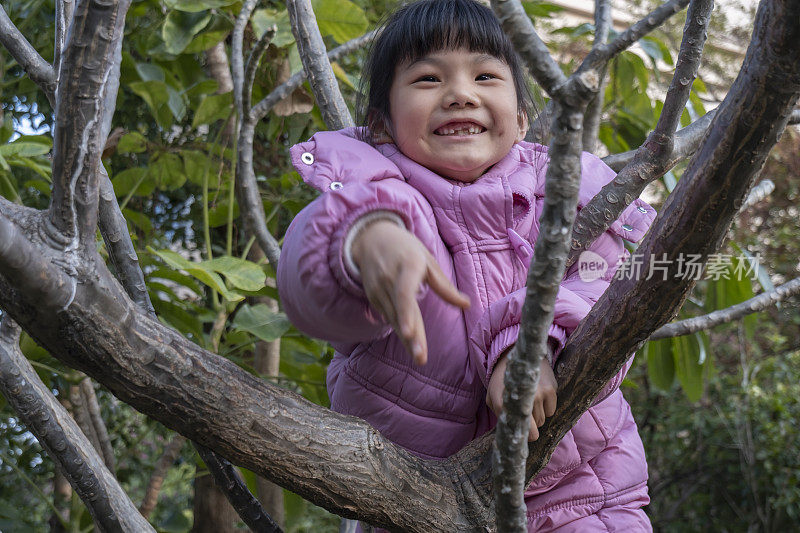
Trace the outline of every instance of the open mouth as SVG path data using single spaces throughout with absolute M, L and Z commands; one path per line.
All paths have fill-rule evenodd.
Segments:
M 463 136 L 483 133 L 487 129 L 476 124 L 449 124 L 435 130 L 434 134 L 442 136 Z

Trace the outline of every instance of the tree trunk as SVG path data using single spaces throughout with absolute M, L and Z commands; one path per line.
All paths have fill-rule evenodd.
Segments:
M 232 533 L 237 530 L 234 525 L 238 520 L 238 515 L 228 501 L 224 493 L 219 490 L 210 474 L 205 473 L 196 477 L 194 481 L 194 498 L 193 505 L 194 521 L 191 533 Z

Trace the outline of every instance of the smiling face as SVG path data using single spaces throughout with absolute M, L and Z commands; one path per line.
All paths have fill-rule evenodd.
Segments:
M 413 62 L 406 62 L 396 68 L 389 99 L 390 122 L 386 128 L 402 153 L 411 159 L 442 176 L 464 182 L 473 182 L 508 153 L 514 143 L 523 140 L 527 129 L 527 116 L 518 111 L 517 96 L 511 70 L 505 62 L 491 55 L 460 48 L 453 50 L 444 50 L 429 54 Z

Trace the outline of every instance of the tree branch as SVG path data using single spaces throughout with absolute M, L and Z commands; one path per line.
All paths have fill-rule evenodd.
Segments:
M 332 131 L 355 125 L 353 121 L 335 78 L 319 28 L 309 0 L 287 0 L 286 3 L 293 31 L 302 62 L 313 92 L 325 123 Z
M 654 130 L 636 153 L 633 160 L 584 207 L 577 219 L 573 230 L 570 256 L 567 265 L 571 266 L 599 235 L 606 231 L 628 205 L 632 203 L 652 180 L 663 175 L 670 164 L 674 145 L 675 130 L 690 93 L 692 84 L 699 66 L 706 37 L 707 26 L 713 6 L 713 0 L 692 0 L 687 13 L 687 19 L 675 72 L 665 98 L 664 107 Z
M 676 132 L 673 141 L 673 148 L 669 156 L 665 168 L 665 172 L 672 168 L 679 162 L 693 155 L 696 151 L 704 137 L 716 113 L 716 109 L 708 112 L 694 122 Z M 620 172 L 625 166 L 631 164 L 638 149 L 617 154 L 613 154 L 603 158 L 603 161 L 616 172 Z
M 53 187 L 46 234 L 64 249 L 76 250 L 81 240 L 93 247 L 97 216 L 98 168 L 101 152 L 109 132 L 119 81 L 119 68 L 125 15 L 131 0 L 122 0 L 109 5 L 89 0 L 82 0 L 76 7 L 70 34 L 70 40 L 63 53 L 56 99 L 56 115 L 53 152 Z
M 239 13 L 236 19 L 232 33 L 231 46 L 231 74 L 234 85 L 233 93 L 235 106 L 239 116 L 239 120 L 243 120 L 244 115 L 243 110 L 243 95 L 246 90 L 244 86 L 244 63 L 243 40 L 244 31 L 252 13 L 257 3 L 257 0 L 245 0 Z
M 607 78 L 606 74 L 607 68 L 604 66 L 599 69 L 599 76 L 600 82 L 597 93 L 589 103 L 584 117 L 583 142 L 583 150 L 590 152 L 595 152 L 604 101 L 604 90 Z M 595 0 L 595 33 L 593 47 L 595 49 L 605 44 L 612 24 L 612 12 L 609 0 Z
M 294 74 L 285 82 L 277 87 L 257 104 L 252 108 L 251 113 L 252 118 L 257 122 L 267 115 L 272 108 L 279 102 L 288 96 L 305 81 L 306 77 L 305 70 Z M 329 51 L 327 54 L 329 61 L 334 62 L 370 42 L 378 35 L 376 29 L 361 36 L 351 40 Z
M 74 0 L 55 0 L 55 35 L 54 50 L 53 69 L 55 72 L 56 82 L 59 76 L 62 54 L 65 47 L 68 29 L 73 17 L 75 5 Z
M 272 27 L 268 28 L 255 44 L 250 52 L 244 74 L 242 110 L 241 120 L 251 117 L 252 103 L 252 91 L 255 75 L 260 61 L 265 51 L 277 32 L 277 26 L 273 25 Z
M 530 19 L 525 12 L 519 0 L 491 0 L 491 6 L 499 20 L 503 29 L 510 38 L 515 48 L 526 63 L 531 73 L 536 80 L 551 97 L 555 96 L 568 80 L 552 57 L 547 47 L 539 37 Z
M 753 37 L 739 75 L 718 111 L 708 135 L 638 249 L 643 264 L 648 265 L 651 258 L 670 261 L 671 266 L 665 277 L 654 276 L 649 279 L 616 279 L 570 337 L 560 356 L 556 369 L 559 386 L 559 406 L 555 417 L 548 420 L 540 430 L 540 438 L 530 445 L 529 475 L 535 474 L 547 462 L 552 443 L 559 441 L 590 405 L 597 394 L 637 348 L 657 329 L 670 319 L 685 299 L 695 281 L 676 275 L 677 256 L 698 253 L 705 256 L 718 250 L 740 203 L 787 123 L 791 111 L 800 94 L 800 65 L 796 60 L 800 51 L 800 27 L 795 23 L 800 14 L 800 0 L 763 0 L 758 10 Z M 782 80 L 778 87 L 773 80 Z
M 650 336 L 649 340 L 654 340 L 691 334 L 698 331 L 710 329 L 718 325 L 736 320 L 750 314 L 757 312 L 800 293 L 800 277 L 781 285 L 772 290 L 725 309 L 715 311 L 706 315 L 695 317 L 664 325 Z
M 131 240 L 126 220 L 119 207 L 111 182 L 102 163 L 98 168 L 100 175 L 99 210 L 98 226 L 107 249 L 109 257 L 114 267 L 117 278 L 134 303 L 151 314 L 155 314 L 147 289 L 143 273 L 139 265 L 137 253 Z
M 82 379 L 79 385 L 80 390 L 86 410 L 89 416 L 89 420 L 97 437 L 99 447 L 98 452 L 100 452 L 106 466 L 113 476 L 115 469 L 115 460 L 113 451 L 107 429 L 101 415 L 99 406 L 94 388 L 90 379 L 87 377 Z
M 4 9 L 0 5 L 0 41 L 25 71 L 33 82 L 40 87 L 53 105 L 56 86 L 56 75 L 51 65 L 43 59 L 12 22 Z
M 221 488 L 236 511 L 250 529 L 257 533 L 281 533 L 281 529 L 264 510 L 256 498 L 250 493 L 241 477 L 232 465 L 204 446 L 195 443 L 195 447 L 211 473 L 217 486 Z
M 98 528 L 108 532 L 155 531 L 140 514 L 71 418 L 42 382 L 18 347 L 19 328 L 4 316 L 0 328 L 0 389 L 17 414 L 47 452 L 55 461 L 88 508 Z
M 689 4 L 689 0 L 669 0 L 654 10 L 618 36 L 610 43 L 593 49 L 584 60 L 578 70 L 580 72 L 599 69 L 608 63 L 611 59 L 649 33 L 660 26 L 669 18 L 681 10 Z M 707 20 L 702 24 L 707 26 Z

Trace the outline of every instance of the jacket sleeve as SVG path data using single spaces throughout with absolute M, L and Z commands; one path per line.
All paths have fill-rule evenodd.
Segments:
M 277 271 L 278 290 L 283 308 L 294 325 L 309 335 L 342 345 L 378 338 L 388 333 L 389 328 L 379 315 L 372 310 L 359 282 L 345 264 L 344 243 L 351 228 L 362 216 L 378 211 L 388 211 L 400 217 L 406 228 L 417 236 L 430 249 L 436 246 L 438 237 L 431 208 L 423 196 L 406 183 L 394 165 L 370 147 L 352 139 L 329 139 L 319 143 L 318 134 L 312 140 L 292 148 L 292 157 L 304 180 L 324 192 L 300 212 L 291 223 L 286 235 Z M 349 163 L 355 163 L 356 169 L 351 169 Z
M 624 249 L 622 235 L 632 241 L 638 241 L 643 237 L 655 216 L 655 211 L 643 201 L 636 199 L 610 228 L 596 240 L 578 261 L 570 267 L 559 287 L 554 307 L 554 317 L 548 332 L 548 342 L 553 354 L 553 365 L 570 335 L 608 287 L 619 265 L 627 259 L 627 253 Z M 470 350 L 477 367 L 483 372 L 484 386 L 488 384 L 498 358 L 517 341 L 526 289 L 523 287 L 493 304 L 484 314 L 472 332 Z M 584 177 L 579 196 L 579 208 L 591 199 L 616 174 L 597 158 L 585 153 L 582 161 Z M 631 358 L 616 376 L 612 378 L 597 398 L 596 402 L 601 401 L 619 387 L 631 363 Z M 597 269 L 591 271 L 587 266 L 593 260 Z

